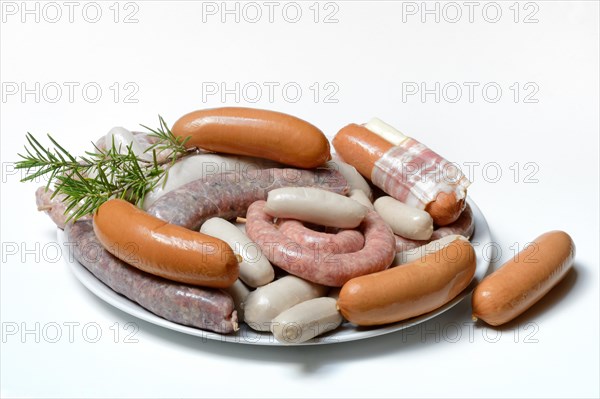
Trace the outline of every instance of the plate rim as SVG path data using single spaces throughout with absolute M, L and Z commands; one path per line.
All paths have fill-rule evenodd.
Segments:
M 335 330 L 302 343 L 282 343 L 275 340 L 272 334 L 267 332 L 256 332 L 252 330 L 244 323 L 240 323 L 240 330 L 230 334 L 223 334 L 183 325 L 169 321 L 151 312 L 132 300 L 114 291 L 102 282 L 72 256 L 64 257 L 64 261 L 80 283 L 100 299 L 112 306 L 130 315 L 155 325 L 181 333 L 199 337 L 204 341 L 209 340 L 231 343 L 267 346 L 281 346 L 286 347 L 341 343 L 365 339 L 392 333 L 415 326 L 438 316 L 452 308 L 469 295 L 477 284 L 486 274 L 490 266 L 491 261 L 484 256 L 483 251 L 487 243 L 491 243 L 491 232 L 485 216 L 471 198 L 467 196 L 467 202 L 472 209 L 475 222 L 475 230 L 470 242 L 477 239 L 476 258 L 477 264 L 475 274 L 468 287 L 446 304 L 430 312 L 407 320 L 378 327 L 364 328 L 356 326 L 348 322 L 344 322 L 341 328 Z M 57 228 L 57 240 L 63 251 L 69 251 L 70 246 L 65 245 L 66 237 L 63 230 Z

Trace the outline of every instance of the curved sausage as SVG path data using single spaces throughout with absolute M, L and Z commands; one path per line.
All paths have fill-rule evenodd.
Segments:
M 168 174 L 161 178 L 153 189 L 145 195 L 142 208 L 146 210 L 162 196 L 186 184 L 199 179 L 204 179 L 208 177 L 227 172 L 232 172 L 244 175 L 251 175 L 254 170 L 277 167 L 279 166 L 274 162 L 263 159 L 237 156 L 226 156 L 206 153 L 187 156 L 179 160 L 173 165 L 168 167 Z
M 274 270 L 268 260 L 262 253 L 258 245 L 251 241 L 238 227 L 227 221 L 221 218 L 211 218 L 202 224 L 200 231 L 202 233 L 222 240 L 228 244 L 236 254 L 240 255 L 242 259 L 240 265 L 239 278 L 251 287 L 258 287 L 270 283 L 274 278 Z
M 286 236 L 273 225 L 273 218 L 264 212 L 266 202 L 258 200 L 249 207 L 247 215 L 246 232 L 250 238 L 260 246 L 263 252 L 272 263 L 295 275 L 313 282 L 329 286 L 340 286 L 352 278 L 385 269 L 390 266 L 395 254 L 393 233 L 376 212 L 370 211 L 361 225 L 365 241 L 364 247 L 357 252 L 341 254 L 322 253 L 300 245 Z
M 361 223 L 369 210 L 357 202 L 347 197 L 314 187 L 287 187 L 269 191 L 264 211 L 274 217 L 296 219 L 324 226 L 342 228 L 355 228 Z
M 282 312 L 301 302 L 325 295 L 327 291 L 327 287 L 309 282 L 295 276 L 286 276 L 271 283 L 257 289 L 249 294 L 244 302 L 245 320 L 248 325 L 253 329 L 259 331 L 269 331 L 273 319 Z
M 419 142 L 396 131 L 403 139 L 395 146 L 380 135 L 380 130 L 396 129 L 378 120 L 365 125 L 350 124 L 339 131 L 333 139 L 333 146 L 344 160 L 357 168 L 359 172 L 388 194 L 400 201 L 423 209 L 431 215 L 437 225 L 443 226 L 451 223 L 457 219 L 465 206 L 466 189 L 470 183 L 459 170 L 444 159 Z
M 327 297 L 321 297 L 302 302 L 284 311 L 272 320 L 270 329 L 276 339 L 284 344 L 299 343 L 305 342 L 317 336 L 333 330 L 340 326 L 343 320 L 336 306 L 336 299 Z
M 95 235 L 91 220 L 84 221 L 80 220 L 65 227 L 66 241 L 71 243 L 74 257 L 87 269 L 101 281 L 114 291 L 136 302 L 146 309 L 160 317 L 176 323 L 213 331 L 221 333 L 229 333 L 238 329 L 237 316 L 232 298 L 226 293 L 221 290 L 191 286 L 171 281 L 152 275 L 130 266 L 105 250 Z
M 433 232 L 433 218 L 426 212 L 417 208 L 411 207 L 389 196 L 384 196 L 377 199 L 374 204 L 375 209 L 377 212 L 391 228 L 394 233 L 406 238 L 414 240 L 429 240 Z
M 363 234 L 356 230 L 341 230 L 335 234 L 315 231 L 308 228 L 302 222 L 291 219 L 278 220 L 277 225 L 280 231 L 289 238 L 302 246 L 315 250 L 321 250 L 333 253 L 347 253 L 356 252 L 363 248 L 365 240 Z
M 274 168 L 270 169 L 257 170 L 250 174 L 224 173 L 188 183 L 166 194 L 156 201 L 146 212 L 168 222 L 194 230 L 198 230 L 203 222 L 212 217 L 220 217 L 230 220 L 240 216 L 244 216 L 251 203 L 258 200 L 265 200 L 269 191 L 282 187 L 299 186 L 311 186 L 318 187 L 341 194 L 346 194 L 348 190 L 347 182 L 339 172 L 325 169 L 309 170 L 302 170 L 285 168 L 281 169 Z
M 322 165 L 330 159 L 330 150 L 329 143 L 322 131 L 308 122 L 290 115 L 273 111 L 236 107 L 227 107 L 195 111 L 183 116 L 174 124 L 172 131 L 174 135 L 183 138 L 191 137 L 185 145 L 189 148 L 196 147 L 211 151 L 231 154 L 244 155 L 270 159 L 285 164 L 302 168 L 314 168 Z
M 221 240 L 165 222 L 150 215 L 124 200 L 112 199 L 102 204 L 93 217 L 94 230 L 99 240 L 110 253 L 127 263 L 144 271 L 171 280 L 196 285 L 221 288 L 231 286 L 238 277 L 239 271 L 238 260 L 229 246 Z
M 436 309 L 450 301 L 469 285 L 476 268 L 476 257 L 473 249 L 468 241 L 457 240 L 441 250 L 413 262 L 380 272 L 355 278 L 349 281 L 343 286 L 337 303 L 342 315 L 351 322 L 361 326 L 379 325 L 396 322 L 420 315 Z
M 484 279 L 476 288 L 472 296 L 472 308 L 474 317 L 482 320 L 491 325 L 496 326 L 506 323 L 524 312 L 537 302 L 559 282 L 565 276 L 572 266 L 576 250 L 574 242 L 568 234 L 562 231 L 551 231 L 540 236 L 499 269 Z

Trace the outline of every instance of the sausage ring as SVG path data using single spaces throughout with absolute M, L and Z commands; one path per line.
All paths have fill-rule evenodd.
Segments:
M 395 241 L 392 231 L 376 212 L 370 210 L 360 227 L 364 234 L 365 244 L 363 248 L 356 252 L 344 254 L 319 253 L 319 252 L 295 242 L 280 231 L 273 223 L 273 218 L 264 212 L 266 201 L 256 201 L 248 209 L 247 215 L 246 232 L 250 238 L 260 246 L 263 252 L 272 263 L 297 276 L 313 282 L 329 286 L 341 286 L 349 280 L 355 277 L 383 270 L 389 267 L 395 257 Z

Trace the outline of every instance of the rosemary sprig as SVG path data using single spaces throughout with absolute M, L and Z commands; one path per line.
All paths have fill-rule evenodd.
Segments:
M 21 160 L 16 163 L 16 169 L 27 169 L 27 175 L 21 182 L 31 181 L 43 175 L 49 175 L 47 186 L 54 185 L 55 191 L 52 198 L 60 193 L 65 195 L 67 220 L 75 220 L 94 211 L 103 203 L 112 198 L 121 198 L 133 203 L 142 204 L 146 194 L 156 186 L 167 173 L 166 164 L 172 164 L 192 151 L 184 147 L 188 139 L 182 139 L 173 135 L 163 118 L 159 116 L 159 128 L 153 129 L 140 125 L 150 131 L 149 135 L 156 137 L 156 142 L 145 151 L 151 153 L 151 157 L 137 155 L 133 152 L 131 144 L 125 148 L 117 147 L 113 141 L 110 148 L 102 149 L 94 145 L 94 152 L 85 151 L 85 155 L 75 157 L 52 137 L 48 133 L 48 138 L 53 145 L 53 149 L 46 148 L 29 132 L 26 137 L 29 145 L 25 146 L 25 155 L 18 154 Z M 164 151 L 165 159 L 159 162 L 156 155 Z

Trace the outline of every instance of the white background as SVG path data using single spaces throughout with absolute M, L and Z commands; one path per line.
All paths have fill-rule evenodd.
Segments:
M 316 24 L 313 2 L 298 2 L 303 15 L 296 24 L 293 5 L 279 1 L 269 23 L 268 7 L 259 1 L 262 19 L 252 24 L 257 10 L 239 3 L 240 23 L 230 14 L 221 22 L 222 3 L 139 1 L 129 4 L 97 3 L 103 14 L 95 24 L 95 6 L 77 2 L 70 23 L 68 6 L 56 2 L 63 16 L 57 21 L 56 7 L 38 3 L 39 23 L 35 14 L 22 14 L 22 2 L 2 2 L 1 53 L 2 258 L 1 277 L 1 393 L 3 397 L 202 397 L 207 396 L 376 397 L 599 397 L 598 150 L 599 125 L 598 2 L 584 2 L 476 3 L 470 22 L 469 7 L 458 1 L 461 19 L 454 23 L 457 7 L 436 3 L 441 16 L 424 14 L 421 2 L 339 2 L 316 5 L 320 12 Z M 183 114 L 198 108 L 237 105 L 235 95 L 212 95 L 204 89 L 224 82 L 227 88 L 263 86 L 263 94 L 255 104 L 256 91 L 240 92 L 239 105 L 275 109 L 307 119 L 332 137 L 341 126 L 377 115 L 462 166 L 474 161 L 470 194 L 485 214 L 502 254 L 500 264 L 511 257 L 513 251 L 547 230 L 562 229 L 570 233 L 578 246 L 574 271 L 545 299 L 505 329 L 495 330 L 471 323 L 469 300 L 417 329 L 353 343 L 304 348 L 270 348 L 206 342 L 148 324 L 103 304 L 76 281 L 55 251 L 56 230 L 49 218 L 35 210 L 34 184 L 21 184 L 11 165 L 23 147 L 26 131 L 41 137 L 48 132 L 77 153 L 114 126 L 156 125 L 158 113 L 171 123 Z M 405 90 L 422 84 L 431 89 L 440 82 L 440 98 L 408 94 Z M 85 323 L 98 323 L 102 337 L 97 343 L 86 342 L 95 331 L 81 332 Z M 125 343 L 128 321 L 139 326 L 134 343 Z M 56 332 L 50 323 L 61 325 L 62 338 L 56 343 L 49 342 Z M 23 334 L 23 329 L 34 329 L 38 322 L 47 335 Z M 70 340 L 66 323 L 78 323 Z M 475 85 L 472 102 L 465 81 Z M 66 82 L 76 84 L 71 100 Z M 286 83 L 291 88 L 286 98 L 280 90 Z M 496 102 L 493 87 L 501 87 L 502 93 Z M 15 325 L 20 329 L 14 336 L 5 333 Z M 271 99 L 266 84 L 277 85 Z M 101 87 L 102 93 L 96 101 L 93 87 Z M 63 87 L 61 98 L 57 99 L 56 85 Z M 303 93 L 297 99 L 293 87 L 300 87 Z M 463 96 L 455 102 L 457 84 Z M 494 24 L 496 7 L 503 13 Z M 34 90 L 22 98 L 22 88 Z M 330 14 L 335 23 L 322 22 Z M 513 98 L 518 82 L 520 98 Z M 315 99 L 314 82 L 321 90 Z M 492 87 L 484 96 L 481 87 Z

